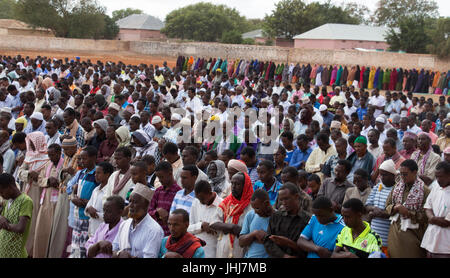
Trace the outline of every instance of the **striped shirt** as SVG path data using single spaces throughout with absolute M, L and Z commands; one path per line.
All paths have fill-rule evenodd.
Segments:
M 391 191 L 394 187 L 393 186 L 389 187 L 384 186 L 382 183 L 379 183 L 375 186 L 374 186 L 366 202 L 365 206 L 372 206 L 377 207 L 383 210 L 385 209 L 386 201 Z M 390 220 L 382 218 L 374 217 L 371 222 L 371 226 L 372 230 L 376 232 L 380 236 L 382 240 L 382 244 L 384 247 L 388 246 L 388 237 L 390 225 Z
M 195 192 L 193 191 L 186 195 L 185 193 L 185 189 L 181 189 L 183 190 L 178 191 L 175 196 L 172 203 L 170 210 L 170 212 L 172 212 L 177 209 L 183 209 L 189 213 L 192 206 L 193 202 L 195 199 Z

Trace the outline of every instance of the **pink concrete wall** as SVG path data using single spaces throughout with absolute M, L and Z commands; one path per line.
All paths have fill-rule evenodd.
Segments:
M 279 47 L 288 47 L 293 48 L 294 46 L 294 40 L 286 39 L 278 39 L 280 38 L 276 39 L 275 45 Z
M 155 38 L 156 39 L 162 39 L 167 37 L 158 30 L 147 30 L 127 29 L 120 29 L 118 36 L 118 39 L 126 41 L 136 41 Z
M 312 40 L 296 39 L 294 45 L 295 48 L 321 49 L 351 49 L 355 48 L 378 49 L 382 49 L 386 50 L 389 46 L 387 43 L 383 42 L 366 41 L 340 40 Z

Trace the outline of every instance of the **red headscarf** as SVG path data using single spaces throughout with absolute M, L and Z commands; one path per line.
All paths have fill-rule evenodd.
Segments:
M 224 223 L 226 223 L 228 218 L 232 217 L 232 223 L 237 225 L 240 217 L 244 211 L 250 203 L 251 198 L 253 194 L 253 189 L 250 177 L 247 173 L 239 172 L 244 175 L 245 179 L 244 180 L 244 186 L 241 198 L 240 200 L 237 199 L 231 194 L 228 196 L 220 203 L 219 208 L 222 209 L 224 216 Z M 234 235 L 231 233 L 229 234 L 230 238 L 231 246 L 233 246 L 234 242 Z

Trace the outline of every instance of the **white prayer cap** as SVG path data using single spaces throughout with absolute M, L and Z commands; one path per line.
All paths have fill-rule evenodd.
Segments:
M 180 122 L 181 126 L 182 125 L 190 126 L 191 124 L 191 120 L 188 118 L 182 118 Z
M 152 119 L 151 124 L 155 124 L 163 122 L 162 121 L 162 120 L 160 116 L 154 116 Z
M 41 121 L 43 121 L 44 120 L 43 115 L 42 113 L 38 112 L 34 112 L 30 117 L 31 119 L 35 119 Z
M 321 106 L 320 104 L 319 110 L 320 112 L 325 111 L 327 111 L 327 106 L 322 104 Z
M 305 97 L 303 98 L 302 99 L 302 104 L 306 104 L 310 103 L 310 101 L 309 97 Z
M 109 106 L 109 108 L 111 108 L 117 111 L 120 111 L 120 106 L 117 104 L 113 102 L 113 104 L 112 102 Z
M 341 122 L 337 121 L 332 121 L 331 124 L 330 128 L 332 129 L 335 128 L 340 129 L 341 127 Z
M 395 165 L 392 159 L 390 159 L 385 161 L 380 165 L 379 169 L 382 170 L 386 171 L 395 175 L 398 173 L 396 169 L 395 170 Z
M 173 115 L 172 113 L 171 120 L 177 121 L 181 121 L 182 118 L 181 115 L 180 115 L 176 113 L 174 113 Z
M 154 194 L 154 190 L 151 189 L 147 186 L 140 183 L 137 183 L 133 191 L 132 190 L 132 194 L 137 194 L 139 195 L 150 202 L 151 202 L 152 198 Z
M 206 92 L 206 89 L 204 88 L 202 88 L 198 91 L 205 92 Z
M 386 119 L 383 117 L 380 116 L 376 118 L 376 122 L 379 122 L 385 124 L 386 123 Z
M 12 111 L 10 107 L 3 107 L 0 111 L 1 112 L 7 113 L 10 114 L 12 113 Z

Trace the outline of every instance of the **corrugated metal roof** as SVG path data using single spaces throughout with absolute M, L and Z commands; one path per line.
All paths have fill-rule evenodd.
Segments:
M 299 35 L 295 36 L 294 39 L 320 39 L 343 40 L 373 41 L 385 42 L 387 40 L 383 37 L 389 32 L 389 28 L 385 27 L 372 26 L 362 25 L 340 24 L 325 24 L 316 28 Z
M 24 22 L 18 20 L 10 19 L 0 19 L 0 28 L 12 29 L 16 29 L 29 30 L 33 29 L 41 31 L 47 31 L 51 32 L 51 30 L 49 29 L 38 27 L 33 28 L 33 27 Z
M 262 29 L 259 29 L 255 30 L 245 33 L 242 34 L 242 38 L 245 39 L 250 38 L 254 39 L 255 38 L 264 38 L 263 30 Z
M 116 22 L 120 29 L 128 29 L 151 30 L 161 30 L 164 26 L 166 24 L 157 18 L 150 15 L 144 14 L 134 14 L 122 19 L 121 19 Z

